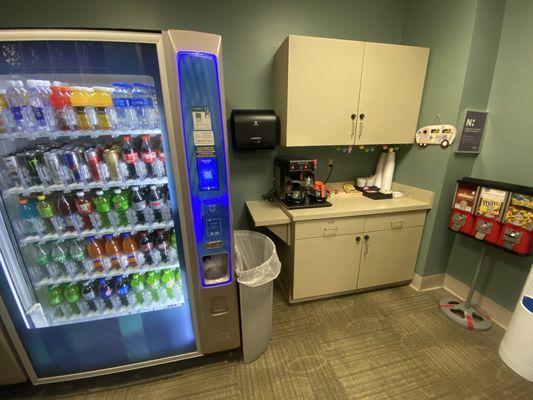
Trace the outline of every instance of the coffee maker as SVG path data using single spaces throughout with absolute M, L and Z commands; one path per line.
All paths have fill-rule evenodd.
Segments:
M 327 200 L 324 183 L 315 179 L 315 171 L 317 164 L 317 159 L 305 159 L 290 157 L 279 157 L 275 159 L 274 178 L 274 191 L 276 196 L 281 203 L 289 209 L 309 208 L 318 207 L 326 207 L 332 205 Z

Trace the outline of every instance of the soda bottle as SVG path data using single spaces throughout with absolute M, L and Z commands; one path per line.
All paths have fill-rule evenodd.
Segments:
M 58 129 L 61 130 L 69 131 L 77 129 L 77 126 L 75 118 L 75 114 L 70 101 L 70 89 L 64 86 L 60 86 L 60 82 L 54 82 L 50 89 L 49 100 L 53 110 L 57 124 Z
M 77 263 L 79 267 L 83 267 L 83 261 L 85 260 L 86 256 L 85 248 L 81 245 L 79 241 L 75 240 L 74 240 L 69 248 L 69 254 L 72 260 L 73 260 Z
M 109 213 L 111 210 L 111 205 L 109 200 L 104 194 L 103 190 L 98 190 L 95 192 L 96 196 L 92 199 L 95 207 L 101 218 L 102 228 L 108 228 L 111 224 L 109 217 Z
M 143 223 L 147 222 L 145 218 L 144 212 L 147 207 L 147 203 L 139 187 L 135 186 L 131 188 L 132 190 L 132 206 L 136 213 L 139 223 Z
M 140 234 L 139 245 L 140 249 L 144 256 L 145 260 L 146 263 L 150 264 L 153 262 L 151 253 L 154 248 L 154 245 L 152 240 L 147 232 L 141 232 Z
M 129 223 L 127 215 L 127 212 L 129 208 L 129 204 L 127 196 L 122 192 L 122 190 L 117 188 L 113 190 L 114 194 L 112 198 L 113 207 L 118 214 L 120 223 L 123 226 L 128 225 Z
M 150 117 L 150 128 L 154 129 L 158 128 L 160 123 L 158 105 L 156 91 L 154 86 L 149 85 L 145 85 L 148 97 L 146 102 Z
M 71 283 L 69 284 L 65 284 L 63 291 L 64 296 L 66 300 L 70 307 L 71 314 L 80 314 L 80 310 L 78 304 L 77 304 L 80 299 L 80 289 L 77 283 Z
M 128 173 L 128 179 L 134 179 L 138 178 L 136 170 L 135 165 L 138 160 L 138 154 L 135 150 L 132 145 L 130 136 L 124 136 L 122 146 L 121 148 L 122 152 L 122 158 L 127 167 Z
M 72 86 L 70 99 L 72 106 L 76 116 L 76 120 L 78 129 L 83 130 L 93 130 L 95 126 L 93 120 L 91 120 L 91 117 L 94 112 L 94 110 L 90 104 L 89 106 L 89 96 L 87 91 L 83 87 L 77 86 Z
M 163 262 L 167 262 L 169 258 L 169 243 L 165 236 L 164 232 L 162 230 L 158 230 L 155 234 L 155 244 L 161 255 L 162 259 Z
M 9 110 L 8 103 L 6 97 L 6 90 L 0 90 L 0 134 L 5 133 L 10 133 L 14 131 L 14 125 L 13 116 Z
M 172 230 L 170 237 L 171 246 L 175 248 L 177 251 L 178 247 L 177 244 L 177 240 L 176 235 L 174 230 Z
M 129 302 L 127 297 L 129 292 L 129 288 L 127 283 L 125 279 L 124 279 L 122 275 L 119 275 L 114 277 L 114 289 L 115 293 L 118 297 L 120 300 L 122 306 L 129 306 Z
M 91 219 L 91 215 L 94 211 L 91 201 L 86 198 L 84 193 L 85 192 L 81 191 L 76 193 L 76 197 L 75 204 L 77 212 L 82 218 L 86 230 L 87 229 L 92 229 L 93 225 Z
M 174 274 L 172 270 L 170 269 L 166 269 L 162 271 L 161 278 L 161 283 L 165 291 L 165 292 L 167 299 L 171 299 L 175 297 L 175 290 L 176 282 Z
M 155 219 L 156 221 L 161 222 L 162 220 L 162 210 L 164 206 L 164 200 L 158 190 L 157 186 L 151 184 L 150 188 L 149 201 L 150 208 L 153 210 Z
M 68 260 L 68 256 L 67 252 L 58 241 L 53 243 L 51 253 L 52 259 L 53 261 L 62 265 L 66 264 Z
M 109 258 L 110 262 L 112 268 L 117 269 L 121 269 L 120 259 L 121 253 L 118 245 L 116 241 L 113 236 L 114 235 L 108 234 L 110 235 L 104 235 L 106 256 Z
M 60 214 L 63 216 L 66 227 L 70 230 L 74 230 L 77 225 L 75 221 L 75 216 L 74 212 L 75 210 L 75 206 L 70 198 L 69 199 L 65 193 L 60 193 L 57 199 L 57 208 Z
M 98 294 L 94 286 L 94 281 L 86 281 L 88 282 L 84 282 L 82 286 L 81 293 L 83 299 L 86 303 L 90 311 L 95 312 L 97 311 L 96 300 Z
M 150 293 L 152 301 L 157 302 L 159 301 L 159 296 L 160 280 L 159 273 L 156 271 L 150 271 L 146 274 L 145 281 L 146 285 Z
M 136 273 L 131 275 L 130 274 L 129 282 L 131 289 L 134 294 L 136 302 L 140 304 L 144 303 L 144 297 L 143 293 L 145 288 L 144 277 L 140 274 Z
M 96 112 L 97 126 L 98 129 L 107 130 L 112 129 L 116 127 L 116 117 L 115 110 L 113 107 L 112 93 L 113 89 L 111 88 L 98 86 L 93 88 L 94 90 L 93 104 Z
M 93 269 L 100 272 L 104 270 L 103 257 L 104 259 L 104 252 L 100 243 L 96 239 L 96 238 L 92 236 L 87 238 L 88 242 L 87 247 L 87 252 L 91 261 L 92 259 Z
M 26 82 L 28 88 L 27 93 L 28 102 L 30 107 L 33 114 L 33 120 L 35 121 L 36 129 L 43 131 L 50 131 L 51 129 L 47 122 L 45 118 L 44 109 L 43 99 L 39 88 L 38 87 L 38 81 L 29 78 Z
M 175 269 L 175 273 L 176 283 L 179 289 L 182 285 L 182 280 L 181 271 L 180 267 L 179 267 Z
M 37 210 L 44 223 L 46 227 L 46 232 L 54 232 L 54 227 L 51 219 L 54 215 L 54 209 L 51 203 L 47 200 L 45 194 L 37 195 Z
M 100 296 L 103 300 L 105 305 L 108 309 L 113 309 L 113 304 L 111 300 L 111 297 L 113 293 L 113 290 L 111 286 L 106 280 L 105 278 L 99 278 L 98 281 L 98 292 Z
M 148 176 L 151 177 L 154 175 L 152 163 L 156 160 L 157 156 L 156 152 L 153 148 L 150 143 L 150 135 L 143 135 L 141 139 L 141 144 L 140 149 L 141 159 L 145 164 Z
M 15 130 L 21 132 L 32 132 L 34 128 L 31 111 L 29 108 L 26 94 L 21 81 L 6 80 L 7 87 L 5 96 L 13 118 Z
M 63 288 L 59 285 L 53 285 L 48 287 L 48 300 L 51 306 L 53 306 L 58 313 L 59 311 L 60 317 L 66 317 L 66 313 L 63 307 Z
M 121 236 L 123 237 L 122 242 L 122 253 L 126 255 L 129 268 L 130 267 L 137 267 L 137 245 L 134 239 L 132 238 L 130 233 L 125 233 Z
M 100 171 L 100 159 L 98 151 L 94 148 L 86 148 L 83 153 L 85 160 L 91 176 L 92 180 L 98 183 L 102 178 Z
M 18 199 L 18 211 L 20 219 L 20 225 L 22 233 L 28 235 L 32 235 L 37 232 L 36 227 L 33 220 L 34 216 L 34 211 L 29 203 L 27 198 L 22 197 Z

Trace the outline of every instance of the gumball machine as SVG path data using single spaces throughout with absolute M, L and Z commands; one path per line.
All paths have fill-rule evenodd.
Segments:
M 452 211 L 449 222 L 449 228 L 454 231 L 471 234 L 475 219 L 474 212 L 478 196 L 479 188 L 477 184 L 463 181 L 458 181 L 452 207 Z
M 533 212 L 533 195 L 529 194 L 511 193 L 510 200 L 503 217 L 503 226 L 500 232 L 497 244 L 507 249 L 521 254 L 529 254 L 532 250 Z
M 476 211 L 476 218 L 471 233 L 476 239 L 496 243 L 498 239 L 501 227 L 501 221 L 508 197 L 508 192 L 504 190 L 487 187 L 481 187 L 479 194 L 479 198 Z

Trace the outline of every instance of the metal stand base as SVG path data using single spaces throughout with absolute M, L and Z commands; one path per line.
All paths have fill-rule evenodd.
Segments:
M 447 298 L 439 301 L 439 307 L 447 317 L 466 328 L 469 330 L 478 330 L 483 331 L 491 328 L 492 324 L 490 317 L 484 315 L 479 312 L 473 307 L 466 307 L 466 304 L 455 298 Z
M 479 261 L 478 261 L 475 273 L 465 303 L 455 298 L 445 298 L 439 302 L 439 307 L 447 317 L 470 330 L 479 330 L 481 331 L 490 329 L 492 325 L 490 317 L 484 315 L 471 306 L 471 301 L 473 294 L 486 253 L 487 245 L 484 244 Z

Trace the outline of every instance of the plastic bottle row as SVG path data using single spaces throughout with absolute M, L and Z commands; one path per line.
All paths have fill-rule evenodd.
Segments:
M 130 311 L 155 308 L 172 304 L 177 305 L 183 303 L 181 272 L 178 268 L 127 275 L 118 275 L 110 279 L 101 278 L 80 283 L 73 283 L 57 285 L 52 285 L 47 288 L 47 297 L 50 308 L 49 316 L 52 323 L 62 319 L 72 319 L 87 318 L 107 314 L 122 313 Z
M 38 185 L 67 185 L 75 183 L 100 182 L 105 183 L 110 181 L 125 182 L 132 179 L 137 180 L 166 177 L 165 162 L 165 154 L 161 143 L 156 147 L 151 142 L 150 136 L 145 135 L 136 141 L 129 136 L 124 136 L 121 143 L 114 143 L 104 146 L 91 147 L 81 143 L 69 143 L 54 147 L 40 145 L 12 153 L 2 158 L 4 166 L 5 186 L 26 188 Z
M 152 185 L 149 189 L 136 186 L 124 190 L 117 188 L 110 190 L 77 191 L 74 197 L 68 193 L 58 193 L 47 196 L 43 194 L 18 198 L 18 211 L 19 219 L 15 224 L 15 228 L 21 238 L 29 236 L 42 236 L 48 234 L 56 234 L 61 235 L 66 232 L 74 232 L 79 235 L 88 230 L 98 231 L 112 229 L 116 231 L 119 227 L 134 226 L 139 224 L 172 223 L 172 214 L 166 186 L 159 187 Z
M 152 233 L 142 232 L 133 234 L 125 233 L 120 236 L 106 235 L 102 238 L 89 237 L 85 240 L 75 240 L 60 242 L 55 242 L 47 245 L 36 243 L 27 250 L 29 262 L 28 272 L 33 283 L 39 285 L 55 282 L 88 279 L 94 276 L 109 276 L 134 270 L 157 269 L 169 264 L 176 264 L 178 260 L 176 237 L 173 230 L 168 231 L 158 230 Z
M 156 92 L 154 86 L 137 83 L 116 82 L 109 86 L 98 86 L 90 87 L 64 84 L 57 81 L 53 82 L 42 80 L 28 79 L 25 86 L 23 81 L 17 80 L 6 80 L 7 89 L 0 91 L 0 133 L 72 131 L 81 130 L 89 131 L 97 129 L 102 130 L 118 129 L 122 130 L 139 129 L 154 129 L 159 127 L 160 121 Z

